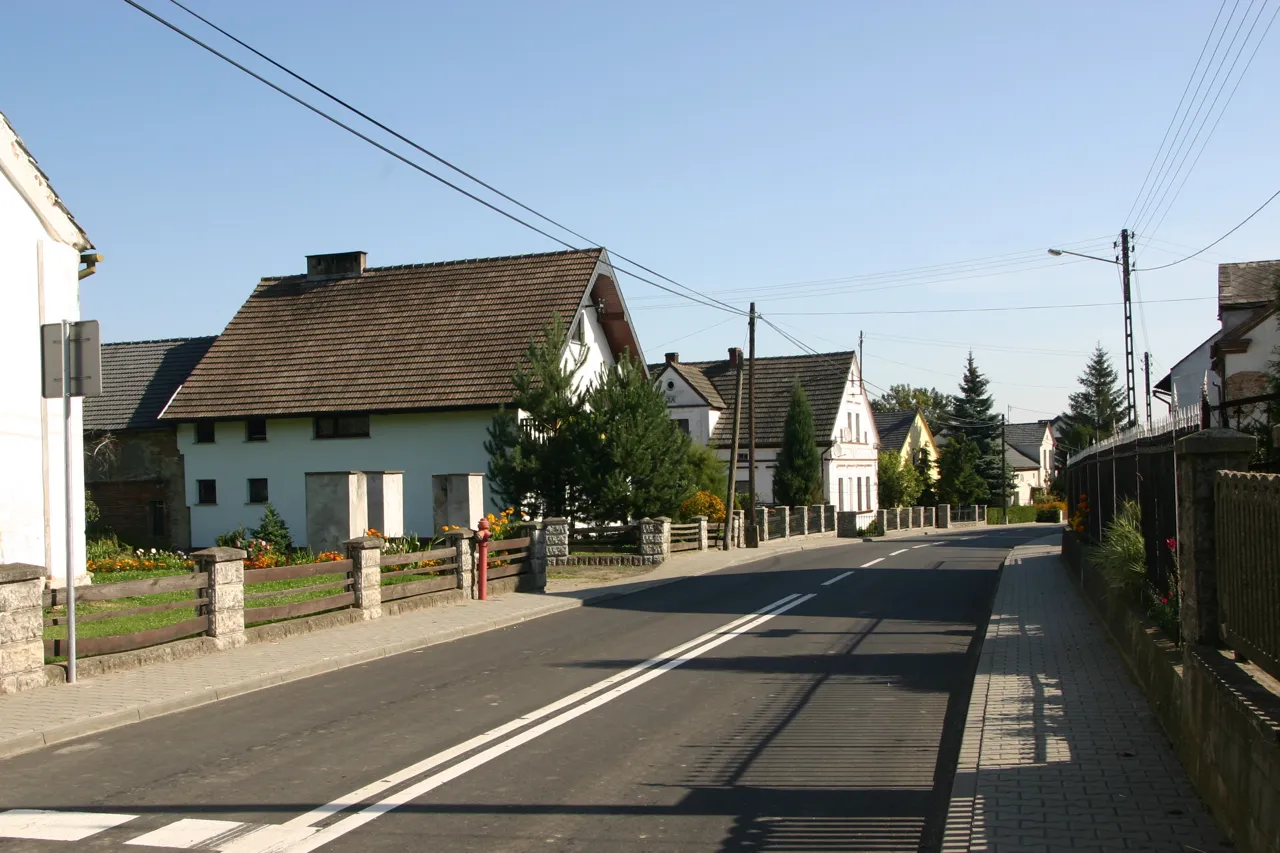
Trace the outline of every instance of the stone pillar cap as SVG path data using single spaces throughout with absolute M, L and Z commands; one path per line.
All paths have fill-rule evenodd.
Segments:
M 1256 446 L 1256 437 L 1232 429 L 1222 428 L 1210 428 L 1185 436 L 1177 441 L 1176 448 L 1178 453 L 1187 454 L 1203 454 L 1252 453 Z
M 47 573 L 44 567 L 31 564 L 19 563 L 0 564 L 0 583 L 13 583 L 45 577 Z
M 346 546 L 357 546 L 367 549 L 380 549 L 385 542 L 383 538 L 372 536 L 362 536 L 346 540 L 342 544 Z
M 222 546 L 216 546 L 194 552 L 189 556 L 196 557 L 210 557 L 217 562 L 230 562 L 245 559 L 247 555 L 246 551 L 237 548 Z

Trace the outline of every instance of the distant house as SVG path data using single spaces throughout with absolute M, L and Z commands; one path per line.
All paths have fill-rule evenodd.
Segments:
M 511 376 L 529 344 L 558 313 L 571 333 L 566 360 L 586 353 L 577 379 L 581 385 L 627 352 L 641 352 L 606 251 L 591 250 L 385 267 L 366 267 L 364 252 L 308 256 L 306 274 L 263 278 L 175 395 L 159 421 L 177 425 L 178 447 L 184 456 L 192 545 L 209 545 L 222 532 L 259 522 L 265 501 L 276 506 L 300 543 L 308 530 L 307 475 L 403 471 L 403 528 L 424 535 L 436 530 L 431 475 L 487 471 L 484 443 L 495 412 L 512 401 Z
M 1212 349 L 1223 334 L 1220 328 L 1176 363 L 1169 372 L 1153 386 L 1153 396 L 1164 401 L 1171 408 L 1199 405 L 1202 395 L 1206 394 L 1211 402 L 1217 402 L 1221 388 L 1221 382 L 1212 362 Z
M 85 579 L 84 550 L 83 460 L 81 434 L 82 398 L 72 398 L 69 425 L 71 449 L 69 461 L 65 445 L 63 400 L 41 398 L 41 325 L 81 319 L 78 281 L 93 272 L 97 257 L 89 240 L 4 115 L 0 114 L 0 291 L 3 295 L 3 309 L 0 313 L 0 351 L 4 354 L 0 377 L 0 539 L 0 563 L 25 563 L 47 567 L 53 585 L 62 585 L 66 577 L 66 535 L 70 528 L 73 575 Z M 71 484 L 70 517 L 65 482 L 69 463 Z
M 1048 489 L 1055 474 L 1056 458 L 1056 440 L 1052 420 L 1044 420 L 1028 423 L 1008 423 L 1005 428 L 1005 462 L 1015 474 L 1016 487 L 1010 499 L 1013 505 L 1025 505 L 1033 502 L 1032 489 Z
M 922 450 L 927 450 L 932 476 L 936 480 L 939 448 L 922 412 L 915 410 L 895 410 L 883 412 L 874 412 L 874 418 L 880 438 L 880 453 L 896 451 L 905 463 L 916 465 Z
M 824 500 L 842 510 L 873 510 L 877 508 L 877 456 L 880 439 L 861 377 L 855 352 L 841 352 L 813 355 L 760 358 L 755 359 L 756 487 L 759 499 L 767 504 L 773 503 L 772 477 L 794 384 L 798 380 L 806 392 L 813 411 L 816 442 L 821 450 Z M 650 366 L 650 373 L 666 397 L 670 415 L 698 443 L 715 448 L 721 459 L 730 460 L 739 351 L 733 349 L 728 360 L 681 363 L 678 353 L 667 353 L 664 364 Z M 735 463 L 737 487 L 744 495 L 748 493 L 749 468 L 745 390 L 740 447 Z
M 189 549 L 191 544 L 189 509 L 186 502 L 184 460 L 178 446 L 176 424 L 158 420 L 162 411 L 216 339 L 205 337 L 105 344 L 102 348 L 103 395 L 85 399 L 84 416 L 86 444 L 86 485 L 100 512 L 98 524 L 132 546 Z
M 1212 361 L 1214 370 L 1223 380 L 1226 401 L 1253 397 L 1269 393 L 1269 362 L 1280 357 L 1280 326 L 1277 322 L 1277 305 L 1280 300 L 1280 260 L 1223 264 L 1219 265 L 1218 312 L 1221 325 L 1221 335 L 1212 346 Z M 1217 404 L 1219 400 L 1211 397 L 1210 402 Z

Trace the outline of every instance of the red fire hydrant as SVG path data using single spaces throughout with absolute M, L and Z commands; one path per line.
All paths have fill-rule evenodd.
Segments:
M 487 518 L 480 518 L 478 525 L 478 541 L 477 587 L 479 600 L 487 600 L 487 580 L 489 540 L 491 536 L 490 529 L 490 524 Z

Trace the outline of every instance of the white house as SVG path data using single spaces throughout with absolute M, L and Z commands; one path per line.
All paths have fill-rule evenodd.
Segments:
M 1280 260 L 1223 264 L 1219 265 L 1219 315 L 1222 333 L 1213 346 L 1214 369 L 1224 380 L 1224 394 L 1226 402 L 1268 394 L 1269 387 L 1269 364 L 1280 357 L 1280 322 L 1277 315 L 1277 305 L 1280 301 Z M 1231 411 L 1231 416 L 1262 417 L 1263 407 L 1255 405 L 1242 412 Z M 1220 402 L 1216 397 L 1210 397 L 1211 404 Z
M 822 452 L 823 498 L 841 511 L 878 509 L 877 467 L 879 436 L 854 352 L 755 359 L 756 441 L 756 491 L 760 501 L 773 504 L 772 477 L 794 384 L 798 380 L 806 392 L 813 411 L 816 441 Z M 725 361 L 680 363 L 678 353 L 667 353 L 664 364 L 650 366 L 651 376 L 666 396 L 670 414 L 698 444 L 713 446 L 724 461 L 730 459 L 739 350 L 733 349 Z M 744 390 L 740 446 L 735 464 L 738 491 L 748 494 L 749 464 Z
M 92 272 L 97 259 L 91 244 L 7 119 L 0 113 L 0 283 L 5 308 L 0 314 L 0 339 L 4 368 L 0 373 L 0 531 L 0 563 L 27 563 L 46 567 L 55 586 L 66 582 L 66 533 L 68 522 L 72 532 L 72 564 L 77 577 L 84 577 L 84 521 L 81 400 L 73 397 L 71 411 L 71 518 L 66 519 L 66 461 L 63 404 L 61 399 L 44 400 L 41 395 L 41 324 L 80 319 L 79 278 Z
M 1032 490 L 1048 488 L 1055 473 L 1056 443 L 1052 420 L 1044 420 L 1028 423 L 1008 423 L 1005 428 L 1005 458 L 1010 470 L 1015 474 L 1016 488 L 1010 499 L 1012 505 L 1027 505 L 1032 503 Z
M 1212 402 L 1218 401 L 1221 382 L 1212 364 L 1212 349 L 1224 333 L 1219 329 L 1176 363 L 1166 375 L 1153 386 L 1153 396 L 1164 401 L 1171 409 L 1178 408 L 1199 404 L 1203 393 Z
M 627 352 L 641 352 L 606 251 L 592 250 L 386 267 L 366 267 L 364 252 L 309 256 L 306 274 L 263 279 L 174 396 L 160 419 L 178 424 L 178 446 L 183 454 L 193 547 L 212 544 L 220 533 L 258 523 L 266 500 L 279 510 L 299 543 L 307 530 L 307 477 L 308 473 L 403 471 L 404 530 L 424 535 L 436 530 L 431 476 L 488 470 L 484 443 L 496 410 L 512 401 L 511 376 L 529 343 L 558 312 L 570 329 L 569 359 L 587 352 L 577 380 L 581 385 Z

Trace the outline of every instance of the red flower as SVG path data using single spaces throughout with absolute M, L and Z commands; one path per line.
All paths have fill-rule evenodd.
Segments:
M 1175 552 L 1177 551 L 1178 543 L 1177 538 L 1171 537 L 1165 540 L 1166 547 L 1171 551 Z
M 1161 604 L 1166 606 L 1169 602 L 1167 597 L 1161 597 Z

